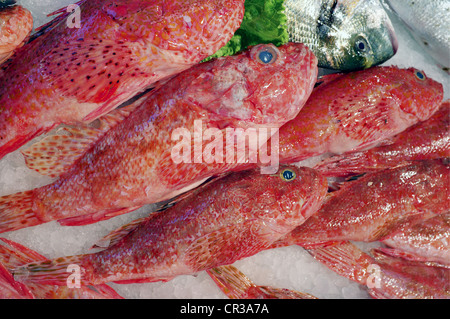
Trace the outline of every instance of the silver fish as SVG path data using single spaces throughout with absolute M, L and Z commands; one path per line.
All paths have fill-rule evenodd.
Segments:
M 12 5 L 16 4 L 16 0 L 0 0 L 0 8 L 1 8 Z
M 384 8 L 379 0 L 285 0 L 284 4 L 287 21 L 286 25 L 291 42 L 298 42 L 306 44 L 314 53 L 319 61 L 319 67 L 347 71 L 368 68 L 383 63 L 396 54 L 398 43 L 393 26 Z
M 385 0 L 390 7 L 412 32 L 411 33 L 417 41 L 438 63 L 442 68 L 448 72 L 450 68 L 450 0 Z

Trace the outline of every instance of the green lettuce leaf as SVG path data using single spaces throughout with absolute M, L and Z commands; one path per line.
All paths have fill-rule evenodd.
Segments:
M 284 14 L 284 0 L 245 0 L 245 12 L 243 20 L 240 27 L 235 33 L 231 40 L 214 54 L 203 61 L 207 61 L 213 58 L 224 56 L 232 55 L 244 50 L 250 46 L 265 43 L 272 43 L 277 46 L 283 45 L 288 42 L 289 36 L 286 27 L 286 17 Z

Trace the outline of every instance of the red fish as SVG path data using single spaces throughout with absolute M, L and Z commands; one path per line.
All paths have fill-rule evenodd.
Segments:
M 450 299 L 450 269 L 439 267 L 431 267 L 420 263 L 408 261 L 388 256 L 376 249 L 372 250 L 373 257 L 362 251 L 353 244 L 348 242 L 335 246 L 317 249 L 309 251 L 314 257 L 336 273 L 367 287 L 370 295 L 375 298 L 384 299 Z
M 21 297 L 28 299 L 123 299 L 120 295 L 115 292 L 112 288 L 106 285 L 102 285 L 89 287 L 85 286 L 76 287 L 44 285 L 28 283 L 23 290 L 19 290 Z M 0 268 L 3 264 L 5 269 L 18 267 L 27 263 L 48 260 L 45 257 L 30 249 L 10 240 L 4 239 L 2 238 L 1 240 L 7 245 L 0 245 Z M 11 274 L 8 273 L 10 277 L 9 287 L 15 287 L 23 284 L 14 280 Z M 0 288 L 0 299 L 3 299 L 5 296 Z M 23 293 L 25 292 L 29 292 L 29 294 Z
M 309 294 L 287 289 L 270 287 L 268 286 L 260 286 L 255 284 L 237 268 L 231 265 L 227 265 L 207 270 L 207 272 L 221 290 L 231 299 L 317 299 L 317 298 Z
M 282 166 L 277 174 L 262 174 L 256 169 L 229 174 L 218 180 L 196 189 L 187 197 L 165 210 L 123 226 L 102 241 L 110 244 L 104 250 L 90 254 L 64 257 L 42 262 L 28 264 L 12 270 L 18 281 L 61 285 L 65 285 L 68 275 L 66 270 L 69 265 L 78 265 L 81 285 L 95 285 L 108 282 L 130 283 L 143 282 L 166 281 L 180 275 L 192 274 L 212 268 L 233 263 L 238 260 L 251 256 L 267 248 L 276 240 L 306 220 L 318 209 L 327 192 L 327 180 L 314 169 Z
M 33 27 L 33 18 L 30 12 L 22 6 L 13 6 L 0 9 L 0 64 L 7 60 L 19 47 L 23 45 L 25 41 L 31 32 Z
M 417 223 L 448 211 L 450 201 L 449 166 L 439 161 L 424 161 L 409 165 L 367 174 L 354 181 L 344 183 L 341 189 L 331 193 L 318 212 L 307 221 L 275 244 L 276 246 L 299 245 L 303 247 L 310 248 L 329 245 L 348 240 L 370 242 L 380 240 L 393 233 L 408 228 Z
M 422 72 L 412 68 L 408 69 L 400 69 L 394 66 L 383 66 L 360 71 L 343 74 L 325 76 L 322 84 L 315 88 L 310 98 L 296 118 L 281 128 L 279 136 L 279 143 L 280 161 L 284 163 L 291 163 L 315 156 L 326 154 L 340 154 L 346 152 L 360 150 L 377 144 L 389 137 L 401 132 L 412 125 L 429 118 L 439 107 L 443 98 L 443 85 L 429 78 Z
M 61 177 L 54 183 L 25 192 L 0 198 L 0 232 L 8 231 L 64 218 L 64 225 L 78 225 L 91 223 L 133 210 L 146 204 L 160 202 L 174 197 L 200 184 L 209 177 L 234 170 L 246 169 L 251 162 L 224 159 L 226 151 L 235 149 L 237 143 L 232 137 L 230 144 L 225 140 L 229 129 L 265 128 L 277 128 L 296 116 L 310 94 L 317 77 L 317 59 L 307 47 L 301 44 L 289 44 L 279 47 L 268 45 L 258 45 L 238 55 L 221 58 L 196 65 L 173 78 L 162 87 L 147 94 L 132 105 L 105 116 L 96 127 L 90 126 L 66 129 L 71 134 L 50 136 L 23 153 L 29 166 L 46 175 Z M 217 161 L 210 162 L 206 153 L 211 144 L 215 145 L 209 153 L 220 153 L 219 146 L 223 146 L 223 156 Z M 200 141 L 196 144 L 196 132 L 203 129 L 217 132 L 213 137 L 200 136 Z M 179 159 L 175 150 L 181 145 L 191 149 L 181 152 L 189 157 Z M 260 134 L 261 143 L 266 142 L 270 135 Z M 176 135 L 181 130 L 180 136 L 191 135 L 181 141 Z M 197 157 L 197 148 L 203 149 Z M 130 108 L 135 110 L 129 115 Z
M 14 277 L 11 274 L 4 265 L 0 263 L 0 299 L 34 299 L 34 296 L 30 290 L 27 286 L 19 282 L 15 281 Z
M 446 213 L 426 220 L 402 231 L 396 232 L 381 241 L 390 248 L 380 248 L 384 253 L 410 260 L 414 260 L 424 262 L 428 264 L 450 267 L 450 213 Z
M 145 89 L 153 86 L 155 82 L 167 78 L 188 68 L 214 53 L 228 41 L 239 27 L 244 14 L 244 0 L 198 0 L 168 1 L 155 0 L 113 1 L 81 1 L 75 13 L 63 13 L 51 28 L 19 50 L 12 61 L 5 66 L 0 82 L 0 159 L 9 152 L 15 150 L 34 137 L 50 130 L 60 124 L 71 124 L 91 121 L 112 110 Z M 80 13 L 80 28 L 73 22 L 77 20 L 76 12 Z
M 327 158 L 314 167 L 327 176 L 338 176 L 343 177 L 402 165 L 406 165 L 416 160 L 421 160 L 450 157 L 450 134 L 449 130 L 450 120 L 450 101 L 446 100 L 441 106 L 437 112 L 428 120 L 420 122 L 397 135 L 382 142 L 381 145 L 364 151 L 347 153 L 340 155 Z

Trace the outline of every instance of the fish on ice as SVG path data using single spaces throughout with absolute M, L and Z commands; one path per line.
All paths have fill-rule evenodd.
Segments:
M 208 178 L 235 170 L 243 170 L 253 165 L 248 158 L 240 158 L 237 137 L 241 134 L 237 129 L 260 128 L 263 132 L 254 138 L 262 140 L 260 144 L 267 142 L 273 127 L 277 129 L 296 116 L 310 95 L 317 77 L 317 60 L 311 51 L 303 44 L 291 43 L 278 47 L 268 44 L 258 45 L 237 55 L 220 58 L 196 65 L 174 77 L 163 86 L 148 93 L 132 104 L 107 115 L 93 126 L 67 128 L 62 134 L 51 135 L 24 151 L 27 165 L 43 174 L 59 178 L 52 183 L 32 190 L 0 198 L 0 233 L 57 220 L 64 225 L 82 225 L 92 223 L 134 210 L 144 205 L 168 200 L 202 183 Z M 217 133 L 209 138 L 205 135 L 196 142 L 195 134 L 198 125 L 202 130 Z M 252 148 L 250 144 L 244 151 L 252 154 L 257 152 L 257 146 Z M 217 161 L 212 157 L 212 153 L 223 154 Z M 195 149 L 201 147 L 204 151 L 197 155 Z M 227 151 L 231 151 L 234 157 L 230 159 Z
M 90 122 L 114 109 L 139 93 L 155 86 L 157 81 L 163 80 L 191 67 L 216 51 L 228 41 L 240 25 L 244 12 L 244 0 L 232 0 L 170 1 L 154 0 L 112 1 L 108 0 L 90 1 L 84 0 L 78 3 L 81 14 L 80 27 L 67 22 L 72 18 L 71 13 L 63 10 L 53 25 L 36 38 L 25 45 L 2 69 L 0 80 L 0 158 L 17 149 L 35 137 L 49 131 L 58 125 Z
M 167 281 L 179 275 L 195 274 L 201 271 L 233 263 L 243 258 L 251 256 L 267 248 L 276 240 L 309 218 L 320 206 L 326 195 L 328 186 L 325 178 L 315 170 L 306 167 L 282 166 L 276 174 L 262 174 L 256 169 L 232 173 L 194 190 L 182 200 L 165 210 L 137 220 L 116 230 L 101 241 L 97 246 L 102 250 L 95 253 L 58 258 L 41 262 L 36 262 L 12 269 L 14 276 L 20 282 L 65 285 L 68 277 L 66 269 L 70 265 L 79 265 L 80 285 L 96 285 L 109 282 L 132 283 Z

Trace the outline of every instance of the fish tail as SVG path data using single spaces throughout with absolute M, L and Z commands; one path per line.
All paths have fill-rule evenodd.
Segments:
M 232 266 L 228 265 L 210 269 L 206 271 L 216 284 L 224 293 L 228 298 L 233 299 L 242 299 L 246 297 L 247 293 L 250 288 L 255 286 L 251 280 L 236 268 Z
M 78 283 L 83 286 L 83 270 L 81 264 L 81 259 L 82 255 L 70 256 L 57 258 L 57 259 L 34 262 L 12 269 L 12 273 L 16 281 L 27 283 L 53 285 L 73 287 Z
M 310 250 L 307 251 L 316 259 L 335 272 L 342 276 L 359 283 L 360 284 L 365 285 L 369 277 L 369 273 L 371 266 L 375 263 L 372 257 L 362 251 L 356 246 L 348 241 L 340 244 L 333 246 Z
M 0 197 L 0 233 L 17 230 L 23 228 L 29 227 L 41 224 L 45 221 L 38 217 L 33 209 L 33 190 Z

